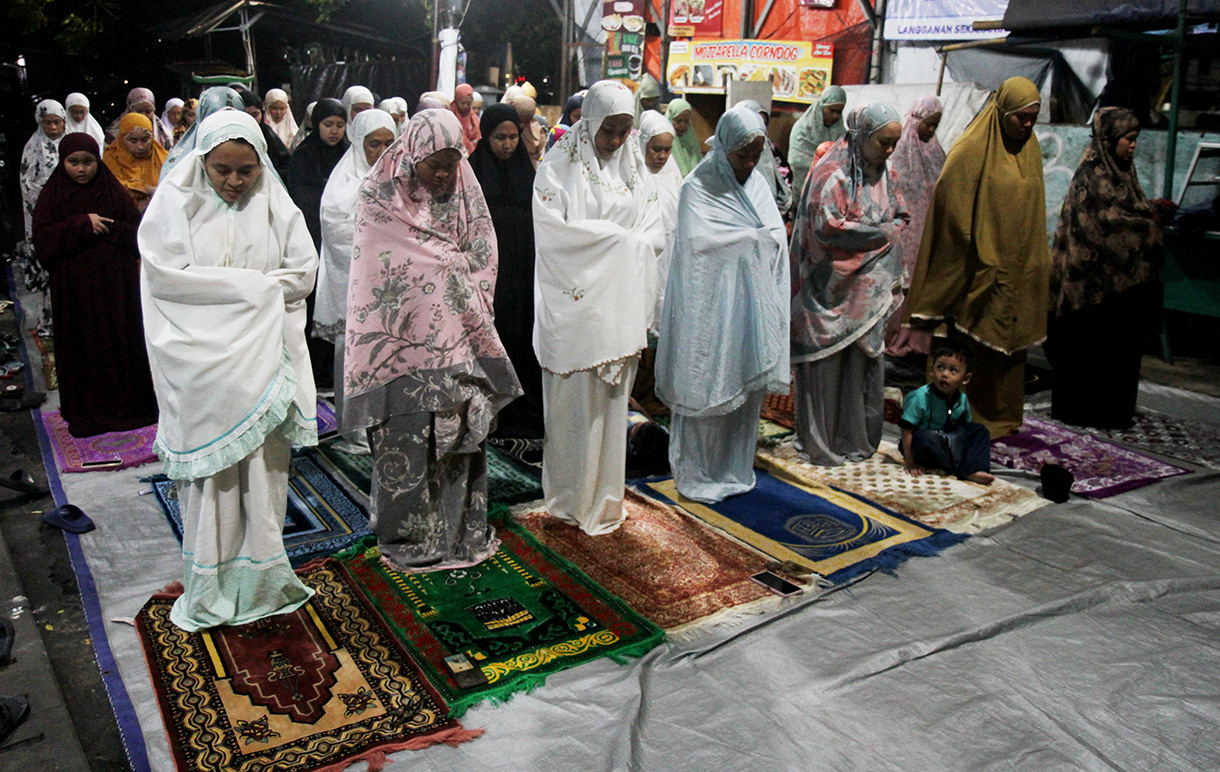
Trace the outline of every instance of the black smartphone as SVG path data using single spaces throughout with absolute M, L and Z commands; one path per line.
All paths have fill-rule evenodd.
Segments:
M 121 458 L 109 459 L 111 460 L 83 462 L 80 467 L 92 469 L 105 468 L 114 468 L 122 466 L 123 462 Z
M 765 587 L 776 594 L 785 597 L 790 597 L 801 593 L 803 588 L 770 571 L 763 571 L 750 576 L 751 580 Z
M 489 680 L 484 672 L 473 664 L 465 654 L 459 653 L 444 658 L 444 662 L 453 675 L 457 685 L 461 688 L 466 689 L 488 684 Z

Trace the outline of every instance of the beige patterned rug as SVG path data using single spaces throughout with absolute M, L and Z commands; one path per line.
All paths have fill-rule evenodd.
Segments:
M 835 467 L 816 466 L 802 459 L 789 439 L 774 447 L 759 447 L 755 465 L 777 476 L 799 482 L 814 482 L 826 484 L 857 494 L 923 524 L 960 533 L 975 533 L 1002 525 L 1049 503 L 1032 491 L 998 479 L 990 487 L 939 474 L 909 475 L 904 468 L 900 451 L 893 443 L 883 441 L 878 452 L 868 460 Z

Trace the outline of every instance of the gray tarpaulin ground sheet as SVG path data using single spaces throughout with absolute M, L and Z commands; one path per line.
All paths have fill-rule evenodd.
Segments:
M 717 629 L 695 640 L 660 647 L 625 666 L 603 659 L 552 676 L 545 685 L 498 707 L 476 707 L 461 720 L 467 728 L 485 728 L 483 737 L 463 745 L 396 754 L 388 770 L 760 770 L 894 770 L 1215 770 L 1220 768 L 1220 474 L 1199 469 L 1101 502 L 1082 499 L 1044 507 L 995 531 L 974 536 L 934 557 L 911 558 L 892 575 L 877 573 L 730 629 Z M 105 635 L 135 713 L 118 716 L 133 728 L 137 769 L 174 769 L 135 628 L 128 624 L 151 594 L 182 575 L 179 546 L 141 477 L 158 472 L 156 464 L 130 470 L 59 475 L 66 498 L 84 507 L 99 527 L 78 541 L 96 590 Z M 1145 383 L 1140 404 L 1184 418 L 1220 418 L 1220 401 Z M 1001 477 L 1031 488 L 1038 483 L 1031 475 L 1001 469 Z

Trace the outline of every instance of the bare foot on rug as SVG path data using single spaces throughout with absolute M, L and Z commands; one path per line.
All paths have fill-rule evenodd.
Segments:
M 967 476 L 965 479 L 972 482 L 988 485 L 995 481 L 996 477 L 988 472 L 980 471 Z

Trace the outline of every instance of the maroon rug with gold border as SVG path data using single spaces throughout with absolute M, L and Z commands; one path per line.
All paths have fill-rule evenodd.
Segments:
M 289 769 L 299 772 L 336 772 L 357 761 L 368 761 L 370 771 L 381 769 L 389 752 L 421 749 L 437 743 L 456 745 L 482 733 L 465 730 L 448 716 L 447 707 L 412 658 L 358 592 L 345 568 L 331 559 L 301 567 L 297 574 L 318 593 L 302 609 L 249 624 L 187 633 L 168 619 L 174 595 L 156 594 L 139 613 L 136 622 L 177 768 L 181 772 L 264 772 Z

